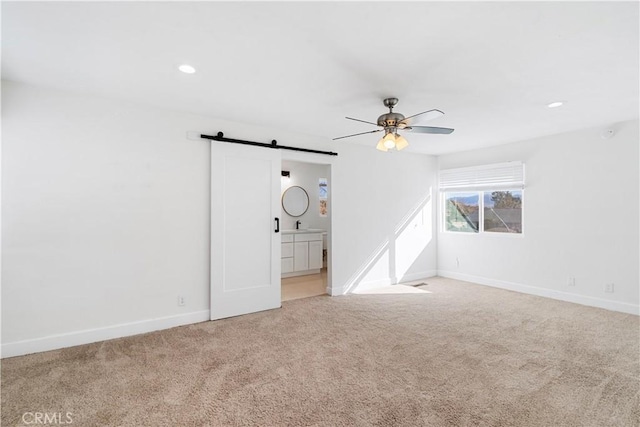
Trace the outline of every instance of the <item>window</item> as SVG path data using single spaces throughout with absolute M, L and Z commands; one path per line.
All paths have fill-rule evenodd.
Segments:
M 476 193 L 445 193 L 445 230 L 450 231 L 473 232 L 477 233 L 479 230 L 479 195 Z
M 485 232 L 493 232 L 522 233 L 522 191 L 515 190 L 513 191 L 500 191 L 484 192 L 483 205 L 484 203 L 484 212 L 483 227 Z
M 443 227 L 445 231 L 467 233 L 505 233 L 522 234 L 523 226 L 522 216 L 524 177 L 524 166 L 520 161 L 507 163 L 467 168 L 444 170 L 440 172 L 440 189 L 442 194 L 443 216 Z

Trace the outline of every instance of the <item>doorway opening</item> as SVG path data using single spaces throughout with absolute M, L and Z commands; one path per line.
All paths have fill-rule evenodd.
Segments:
M 329 279 L 330 261 L 329 244 L 331 236 L 331 208 L 330 197 L 331 165 L 294 160 L 282 160 L 281 194 L 281 268 L 281 300 L 285 301 L 329 294 Z

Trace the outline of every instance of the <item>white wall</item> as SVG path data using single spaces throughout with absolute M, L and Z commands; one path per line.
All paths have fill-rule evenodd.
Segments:
M 201 128 L 208 131 L 210 123 L 201 118 L 148 109 L 134 105 L 3 82 L 2 91 L 3 182 L 2 327 L 3 355 L 12 354 L 10 343 L 25 341 L 24 348 L 46 348 L 55 336 L 90 330 L 96 336 L 114 331 L 101 329 L 124 324 L 135 330 L 135 323 L 174 317 L 173 322 L 187 322 L 208 312 L 209 202 L 209 142 L 185 140 L 186 131 Z M 58 337 L 68 343 L 83 342 L 83 337 Z M 185 307 L 177 307 L 178 294 L 187 298 Z
M 524 236 L 472 234 L 438 232 L 438 274 L 446 276 L 626 312 L 638 313 L 639 293 L 639 150 L 638 121 L 616 124 L 617 135 L 610 139 L 601 139 L 602 128 L 589 129 L 500 146 L 438 157 L 439 168 L 444 169 L 519 160 L 525 161 L 527 186 L 524 195 Z M 604 283 L 614 283 L 614 293 L 604 293 Z M 568 277 L 575 277 L 575 286 L 567 286 Z M 456 257 L 460 264 L 457 268 Z
M 276 139 L 282 144 L 337 151 L 340 155 L 332 161 L 331 177 L 333 228 L 332 239 L 333 295 L 360 286 L 394 282 L 400 278 L 436 272 L 435 243 L 432 233 L 433 200 L 429 197 L 418 217 L 428 220 L 425 226 L 412 215 L 404 228 L 395 228 L 434 188 L 436 164 L 433 157 L 408 153 L 380 153 L 371 146 L 337 143 L 281 130 L 268 129 L 107 99 L 49 90 L 10 82 L 2 82 L 2 197 L 2 351 L 4 357 L 66 346 L 206 320 L 209 314 L 209 142 L 187 140 L 188 130 L 214 134 L 220 131 L 233 138 L 266 141 Z M 320 156 L 283 152 L 283 159 L 302 161 Z M 186 306 L 177 306 L 178 294 L 186 297 Z
M 289 179 L 285 178 L 281 179 L 281 194 L 292 186 L 299 186 L 305 189 L 309 197 L 309 208 L 301 217 L 293 217 L 289 215 L 282 208 L 281 219 L 281 229 L 295 229 L 295 224 L 299 219 L 303 224 L 303 228 L 309 228 L 329 230 L 330 224 L 330 210 L 325 218 L 320 216 L 319 205 L 319 179 L 324 178 L 329 179 L 330 175 L 330 170 L 328 165 L 316 164 L 291 161 L 282 161 L 282 170 L 287 170 L 291 174 Z
M 370 147 L 365 148 L 343 142 L 339 149 L 340 156 L 335 159 L 332 171 L 332 206 L 334 246 L 328 253 L 333 254 L 334 286 L 344 286 L 339 292 L 349 291 L 422 278 L 436 275 L 436 241 L 435 229 L 436 159 L 430 156 L 414 155 L 404 152 L 383 153 Z

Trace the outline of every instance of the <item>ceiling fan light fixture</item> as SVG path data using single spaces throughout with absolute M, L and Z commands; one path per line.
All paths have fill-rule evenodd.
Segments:
M 388 150 L 384 143 L 384 138 L 380 139 L 376 147 L 376 149 L 381 150 L 379 151 L 387 152 Z
M 391 131 L 384 136 L 383 140 L 383 144 L 387 149 L 391 149 L 395 147 L 396 145 L 396 138 L 395 136 Z
M 402 114 L 393 112 L 393 109 L 398 102 L 398 98 L 387 98 L 383 100 L 385 107 L 389 108 L 389 112 L 379 116 L 376 123 L 351 117 L 346 117 L 346 119 L 365 123 L 372 125 L 376 125 L 380 128 L 374 130 L 333 138 L 335 140 L 384 131 L 384 136 L 377 142 L 376 149 L 386 152 L 391 149 L 402 150 L 409 145 L 408 141 L 402 136 L 397 133 L 400 130 L 412 131 L 412 133 L 441 134 L 450 134 L 455 130 L 450 128 L 416 125 L 416 121 L 420 122 L 424 120 L 428 120 L 445 115 L 442 111 L 435 109 L 425 111 L 406 117 Z
M 408 141 L 402 136 L 398 134 L 396 134 L 396 138 L 395 143 L 396 149 L 399 151 L 405 148 L 409 145 Z

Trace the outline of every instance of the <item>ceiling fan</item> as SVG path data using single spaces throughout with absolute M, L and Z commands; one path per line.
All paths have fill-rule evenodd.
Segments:
M 399 151 L 405 148 L 409 145 L 408 141 L 397 132 L 400 131 L 407 131 L 417 133 L 442 134 L 451 134 L 455 129 L 441 127 L 419 126 L 411 125 L 420 119 L 420 121 L 433 119 L 445 115 L 442 111 L 435 109 L 426 111 L 407 117 L 399 113 L 393 112 L 393 108 L 398 102 L 398 98 L 386 98 L 383 102 L 385 107 L 389 108 L 389 112 L 379 116 L 376 123 L 349 117 L 347 119 L 375 125 L 381 127 L 380 129 L 334 138 L 336 140 L 366 134 L 384 131 L 384 135 L 379 141 L 376 148 L 381 151 L 387 151 L 394 148 Z

